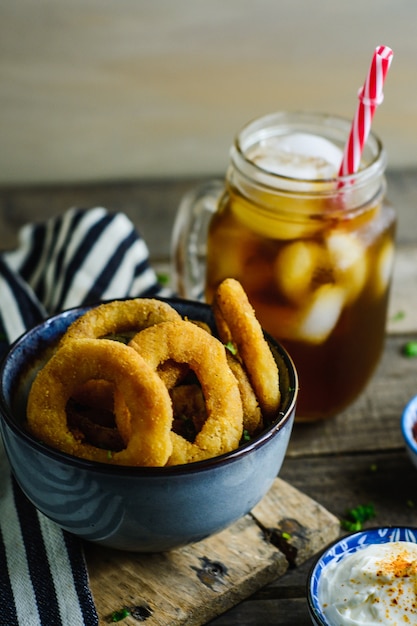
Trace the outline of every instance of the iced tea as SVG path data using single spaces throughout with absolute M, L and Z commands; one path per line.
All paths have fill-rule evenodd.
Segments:
M 234 277 L 242 283 L 264 329 L 284 344 L 295 362 L 300 381 L 297 420 L 321 419 L 334 415 L 352 402 L 366 385 L 380 357 L 384 341 L 388 297 L 394 253 L 395 211 L 385 203 L 384 154 L 379 141 L 372 135 L 361 171 L 343 181 L 337 180 L 337 164 L 350 125 L 335 118 L 304 116 L 301 130 L 294 131 L 290 121 L 282 131 L 282 118 L 272 117 L 249 126 L 239 137 L 233 149 L 224 193 L 210 223 L 207 245 L 206 300 L 210 302 L 214 289 L 225 277 Z M 325 145 L 320 143 L 325 134 Z M 276 149 L 280 154 L 276 161 Z

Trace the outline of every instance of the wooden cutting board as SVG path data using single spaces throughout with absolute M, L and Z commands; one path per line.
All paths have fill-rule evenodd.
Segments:
M 148 626 L 200 626 L 229 609 L 268 583 L 283 575 L 290 566 L 298 566 L 323 548 L 338 536 L 340 528 L 339 520 L 316 502 L 277 477 L 272 487 L 260 503 L 250 513 L 222 532 L 198 543 L 162 554 L 140 554 L 109 549 L 92 544 L 86 545 L 86 556 L 92 592 L 101 624 L 109 624 L 115 611 L 130 612 L 120 623 L 124 626 L 134 626 L 143 621 Z

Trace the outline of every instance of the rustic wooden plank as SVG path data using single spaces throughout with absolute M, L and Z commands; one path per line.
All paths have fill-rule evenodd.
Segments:
M 299 565 L 337 536 L 339 529 L 339 520 L 315 502 L 277 477 L 263 504 L 258 505 L 251 514 L 242 518 L 229 528 L 201 542 L 162 554 L 150 555 L 116 551 L 90 544 L 86 545 L 86 555 L 92 591 L 101 622 L 105 623 L 113 612 L 125 608 L 149 613 L 146 619 L 148 626 L 181 625 L 198 626 L 224 612 L 268 583 L 284 574 L 290 564 Z M 293 534 L 288 541 L 282 539 L 282 534 L 291 527 Z M 137 623 L 134 617 L 126 617 L 124 623 L 132 626 Z
M 347 509 L 363 504 L 373 504 L 375 511 L 375 517 L 367 522 L 365 526 L 382 525 L 416 525 L 417 505 L 414 485 L 417 474 L 406 454 L 405 449 L 400 451 L 332 456 L 307 457 L 293 459 L 287 457 L 280 473 L 283 480 L 296 487 L 330 511 L 339 518 L 344 518 Z M 306 582 L 313 558 L 295 568 L 291 568 L 282 576 L 261 589 L 247 600 L 211 622 L 209 626 L 259 626 L 311 626 L 311 621 L 308 614 L 306 596 Z
M 208 626 L 301 626 L 311 626 L 312 624 L 305 598 L 289 598 L 278 600 L 272 597 L 271 599 L 245 602 L 229 612 L 210 622 Z
M 405 525 L 416 526 L 417 516 L 417 501 L 415 487 L 417 473 L 404 448 L 400 450 L 326 456 L 308 457 L 301 459 L 286 458 L 280 473 L 282 478 L 323 506 L 330 512 L 340 519 L 344 517 L 347 510 L 356 506 L 371 503 L 375 509 L 375 516 L 367 525 Z
M 4 185 L 0 187 L 0 250 L 14 245 L 17 229 L 29 221 L 42 220 L 57 215 L 74 206 L 89 208 L 102 205 L 111 211 L 120 211 L 126 214 L 145 237 L 153 260 L 165 260 L 169 259 L 171 229 L 179 203 L 184 194 L 195 186 L 207 181 L 208 177 L 197 177 L 142 179 L 122 181 L 111 180 L 99 182 L 32 185 Z M 417 225 L 417 176 L 415 167 L 406 169 L 393 169 L 387 172 L 388 194 L 390 202 L 398 211 L 398 241 L 403 244 L 414 244 Z M 222 179 L 224 174 L 220 171 L 217 178 Z
M 339 518 L 347 508 L 369 502 L 375 504 L 376 518 L 370 523 L 415 525 L 417 503 L 408 478 L 415 470 L 406 456 L 399 429 L 399 418 L 403 405 L 416 391 L 417 360 L 405 359 L 400 350 L 407 340 L 417 338 L 417 251 L 415 245 L 417 218 L 417 179 L 415 170 L 388 172 L 389 197 L 399 211 L 398 246 L 388 324 L 388 337 L 384 356 L 374 378 L 362 396 L 351 408 L 327 423 L 295 426 L 280 477 L 288 484 Z M 0 249 L 13 246 L 16 229 L 28 221 L 44 219 L 62 212 L 71 206 L 103 206 L 125 212 L 142 232 L 150 248 L 152 261 L 159 270 L 168 271 L 169 240 L 172 223 L 180 198 L 197 180 L 165 180 L 82 185 L 0 188 Z M 212 622 L 213 626 L 257 625 L 306 626 L 310 624 L 305 601 L 305 583 L 309 561 L 300 564 L 297 560 L 297 568 L 291 569 Z M 159 605 L 176 619 L 180 613 L 169 594 L 160 600 L 159 588 L 137 578 L 142 556 L 113 552 L 88 544 L 87 555 L 92 585 L 103 624 L 108 613 L 120 607 L 124 601 L 130 605 L 143 600 L 143 593 L 157 593 Z M 221 563 L 230 538 L 226 533 L 224 539 L 217 537 L 211 553 L 201 541 L 204 557 L 208 554 Z M 244 549 L 257 550 L 257 544 L 252 541 L 253 535 L 259 540 L 259 527 L 250 516 L 238 522 L 248 526 L 245 531 L 251 539 Z M 271 516 L 277 515 L 276 530 L 268 533 L 276 542 L 282 529 L 289 527 L 280 513 L 280 498 Z M 172 579 L 176 564 L 165 558 L 164 569 Z M 257 584 L 253 578 L 246 580 L 248 594 L 253 593 Z M 266 542 L 266 549 L 276 553 L 282 554 L 272 542 Z M 189 562 L 201 566 L 198 556 L 192 550 L 192 556 Z M 122 624 L 138 624 L 126 618 Z M 284 502 L 289 506 L 291 499 L 287 494 Z M 228 606 L 221 598 L 221 610 Z M 301 541 L 293 532 L 292 541 Z M 270 527 L 270 520 L 266 517 L 264 524 Z M 240 596 L 235 596 L 232 602 L 238 602 Z M 299 552 L 302 559 L 304 543 Z
M 202 624 L 226 610 L 287 569 L 286 558 L 260 536 L 260 531 L 248 515 L 235 524 L 233 528 L 192 546 L 160 555 L 139 555 L 94 549 L 94 556 L 90 553 L 88 561 L 93 594 L 102 620 L 118 607 L 147 607 L 150 613 L 146 621 L 149 626 L 168 624 Z M 126 619 L 127 624 L 136 624 L 135 619 Z M 246 548 L 242 559 L 242 546 Z
M 405 357 L 402 352 L 403 347 L 408 340 L 415 339 L 415 335 L 387 337 L 384 354 L 376 373 L 363 393 L 353 405 L 333 418 L 312 424 L 296 424 L 290 440 L 287 456 L 292 457 L 326 454 L 354 453 L 388 449 L 398 450 L 403 448 L 403 442 L 399 425 L 400 416 L 405 405 L 410 398 L 417 393 L 417 360 Z
M 415 244 L 404 244 L 398 246 L 394 266 L 394 270 L 391 293 L 387 327 L 388 333 L 395 334 L 417 332 L 417 248 Z M 417 234 L 417 221 L 413 231 Z
M 44 220 L 61 214 L 73 206 L 87 208 L 102 206 L 112 212 L 123 212 L 130 218 L 145 239 L 153 259 L 169 259 L 171 230 L 177 209 L 183 195 L 191 188 L 203 182 L 203 179 L 188 178 L 186 179 L 160 180 L 156 179 L 118 182 L 114 181 L 84 184 L 51 185 L 0 187 L 0 249 L 12 247 L 15 242 L 15 234 L 20 227 L 27 222 Z
M 0 188 L 0 250 L 15 246 L 17 230 L 26 222 L 43 220 L 62 213 L 72 206 L 93 207 L 101 204 L 111 211 L 122 211 L 128 216 L 143 235 L 149 247 L 152 263 L 166 273 L 170 274 L 169 255 L 171 230 L 177 208 L 181 198 L 188 189 L 202 182 L 202 179 L 169 180 L 80 185 Z M 398 248 L 394 270 L 394 276 L 388 321 L 389 333 L 417 332 L 417 250 L 415 246 L 415 233 L 417 229 L 417 186 L 415 182 L 417 177 L 398 172 L 390 173 L 390 182 L 400 208 Z
M 252 514 L 263 528 L 270 529 L 271 534 L 275 534 L 277 544 L 285 553 L 291 565 L 300 565 L 337 536 L 340 526 L 337 518 L 331 519 L 327 510 L 317 502 L 313 501 L 301 492 L 293 488 L 289 484 L 278 478 L 277 483 L 277 488 L 270 490 L 258 505 L 252 510 Z M 282 539 L 282 532 L 288 538 Z

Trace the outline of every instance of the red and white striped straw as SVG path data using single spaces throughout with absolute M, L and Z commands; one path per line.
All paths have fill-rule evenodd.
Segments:
M 358 104 L 352 124 L 349 136 L 345 148 L 339 172 L 339 176 L 344 176 L 353 174 L 358 170 L 364 146 L 369 134 L 373 117 L 377 106 L 383 102 L 383 85 L 393 57 L 393 52 L 388 46 L 378 46 L 375 51 L 372 60 L 364 85 L 358 92 Z

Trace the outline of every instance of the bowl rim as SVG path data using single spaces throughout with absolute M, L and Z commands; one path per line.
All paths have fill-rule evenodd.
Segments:
M 318 602 L 317 593 L 314 593 L 317 589 L 321 574 L 325 566 L 335 558 L 342 558 L 348 554 L 353 553 L 370 545 L 383 544 L 395 541 L 410 541 L 417 544 L 417 527 L 402 525 L 386 525 L 382 526 L 373 526 L 340 536 L 330 543 L 316 555 L 310 568 L 307 576 L 306 587 L 306 595 L 308 608 L 310 615 L 316 622 L 316 626 L 333 626 L 324 616 Z M 342 549 L 336 552 L 338 546 Z M 374 541 L 377 537 L 380 541 Z
M 417 441 L 414 437 L 412 431 L 413 425 L 417 424 L 417 395 L 412 398 L 409 401 L 406 405 L 402 413 L 401 420 L 401 428 L 402 434 L 406 444 L 411 451 L 417 456 Z
M 289 400 L 285 412 L 279 411 L 278 416 L 268 427 L 252 440 L 242 444 L 234 450 L 211 458 L 186 464 L 160 467 L 149 467 L 114 465 L 77 457 L 53 448 L 39 441 L 29 433 L 20 428 L 11 414 L 4 394 L 2 382 L 5 369 L 9 357 L 13 355 L 31 336 L 37 334 L 41 328 L 51 325 L 56 320 L 65 315 L 69 316 L 76 311 L 86 311 L 105 302 L 150 298 L 163 301 L 170 304 L 183 306 L 189 304 L 208 313 L 211 309 L 210 305 L 202 302 L 175 297 L 151 296 L 143 296 L 115 298 L 100 301 L 94 304 L 74 306 L 49 316 L 29 329 L 11 343 L 0 364 L 0 427 L 4 427 L 3 422 L 11 429 L 18 438 L 42 454 L 47 456 L 56 461 L 88 471 L 113 475 L 116 471 L 118 476 L 146 477 L 153 476 L 163 477 L 173 475 L 177 476 L 210 470 L 214 467 L 233 463 L 253 450 L 262 447 L 266 444 L 294 418 L 299 385 L 298 380 L 298 374 L 293 360 L 283 345 L 264 331 L 264 335 L 277 351 L 284 362 L 288 372 L 290 380 Z

